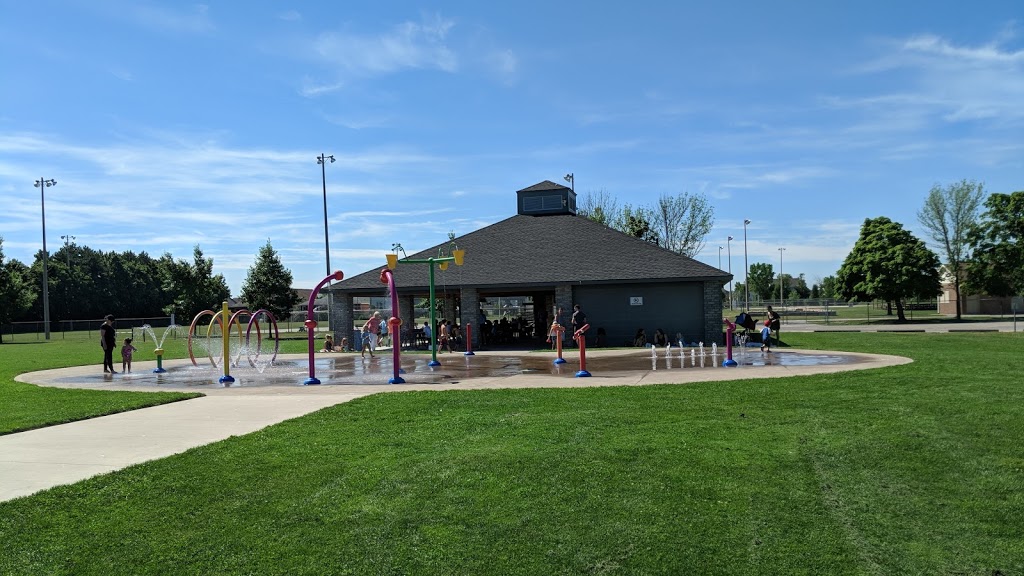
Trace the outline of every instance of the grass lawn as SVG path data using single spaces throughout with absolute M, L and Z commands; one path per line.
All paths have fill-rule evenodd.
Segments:
M 787 334 L 791 346 L 900 354 L 916 362 L 886 369 L 781 379 L 620 388 L 388 393 L 369 397 L 171 457 L 0 504 L 0 574 L 885 574 L 1024 574 L 1024 423 L 1019 408 L 1024 397 L 1015 368 L 1024 342 L 1019 334 Z
M 18 374 L 33 371 L 74 366 L 95 365 L 97 372 L 102 372 L 102 353 L 97 338 L 70 338 L 28 343 L 7 343 L 0 346 L 0 435 L 63 423 L 201 396 L 197 393 L 155 392 L 134 392 L 75 390 L 39 387 L 15 382 L 14 377 Z M 289 333 L 281 344 L 281 353 L 300 353 L 308 350 L 305 334 Z M 164 342 L 166 359 L 188 357 L 187 340 L 183 338 L 173 339 L 169 338 Z M 133 356 L 135 369 L 139 369 L 138 362 L 155 360 L 153 343 L 137 339 L 133 343 L 138 350 Z M 121 370 L 119 351 L 115 350 L 114 356 L 115 368 Z M 322 338 L 315 343 L 322 345 Z

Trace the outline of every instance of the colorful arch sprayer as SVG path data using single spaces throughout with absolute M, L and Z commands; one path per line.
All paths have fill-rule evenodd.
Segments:
M 731 322 L 728 318 L 724 318 L 723 320 L 727 327 L 726 347 L 727 357 L 723 364 L 724 367 L 734 367 L 738 365 L 732 356 L 732 350 L 733 336 L 736 326 L 735 324 Z
M 262 333 L 259 327 L 259 318 L 264 316 L 273 328 L 275 345 L 270 364 L 274 362 L 279 351 L 280 343 L 278 326 L 274 317 L 267 309 L 261 309 L 253 313 L 243 308 L 231 315 L 226 300 L 222 305 L 221 311 L 203 310 L 195 316 L 189 328 L 187 346 L 190 359 L 194 366 L 198 366 L 193 350 L 192 342 L 196 327 L 200 319 L 206 316 L 211 316 L 206 335 L 208 358 L 214 367 L 218 366 L 217 359 L 213 357 L 212 334 L 214 325 L 219 325 L 221 329 L 221 362 L 224 373 L 218 381 L 223 384 L 230 384 L 236 380 L 230 375 L 230 364 L 238 366 L 242 351 L 245 349 L 250 366 L 256 367 L 261 353 Z M 239 348 L 233 361 L 230 357 L 230 344 L 229 333 L 232 327 L 238 328 Z M 244 338 L 239 318 L 248 314 L 249 318 Z M 253 327 L 256 328 L 257 343 L 255 347 L 250 346 Z
M 383 268 L 380 274 L 380 281 L 388 286 L 392 307 L 391 315 L 388 320 L 389 334 L 391 334 L 393 355 L 393 377 L 389 380 L 389 384 L 399 384 L 406 382 L 400 375 L 401 371 L 400 362 L 401 335 L 400 328 L 402 322 L 399 316 L 399 309 L 398 298 L 394 280 L 394 274 L 389 268 Z
M 314 318 L 314 307 L 315 299 L 321 288 L 326 284 L 332 280 L 338 281 L 342 280 L 344 276 L 342 270 L 337 270 L 332 275 L 328 276 L 321 281 L 310 294 L 307 309 L 307 319 L 304 323 L 308 337 L 308 354 L 309 376 L 303 383 L 306 385 L 320 385 L 321 381 L 315 377 L 314 351 L 315 352 L 314 334 L 317 323 Z

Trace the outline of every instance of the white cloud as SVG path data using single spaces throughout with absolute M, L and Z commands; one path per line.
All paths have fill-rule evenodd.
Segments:
M 360 74 L 385 74 L 404 69 L 434 69 L 454 73 L 458 68 L 458 58 L 446 43 L 446 37 L 455 23 L 438 16 L 422 22 L 405 22 L 396 26 L 388 32 L 374 36 L 364 36 L 340 32 L 322 33 L 314 43 L 316 52 L 325 60 L 342 71 Z
M 503 82 L 508 85 L 515 84 L 518 79 L 519 67 L 519 60 L 515 53 L 509 49 L 492 51 L 487 59 L 488 65 L 493 74 Z
M 299 91 L 302 96 L 309 98 L 313 98 L 339 91 L 346 85 L 342 82 L 324 83 L 317 83 L 310 79 L 306 79 Z
M 888 43 L 892 51 L 862 66 L 859 71 L 867 75 L 897 70 L 906 72 L 901 78 L 903 85 L 893 93 L 843 101 L 832 100 L 833 104 L 862 107 L 866 110 L 879 110 L 917 116 L 936 116 L 949 123 L 984 120 L 1018 123 L 1024 119 L 1024 108 L 1018 104 L 1024 100 L 1024 50 L 1005 49 L 997 42 L 975 45 L 957 45 L 943 37 L 932 35 L 919 35 Z M 1004 42 L 1009 37 L 1003 33 L 1000 38 Z
M 995 44 L 989 44 L 978 47 L 958 47 L 940 37 L 932 35 L 924 35 L 910 38 L 903 43 L 903 49 L 909 52 L 936 55 L 946 59 L 978 63 L 1024 63 L 1024 50 L 1009 52 L 1000 50 L 999 46 Z
M 190 10 L 151 4 L 136 3 L 131 6 L 128 13 L 138 24 L 151 28 L 177 33 L 202 34 L 209 34 L 215 31 L 216 27 L 210 17 L 208 5 L 202 4 L 194 4 Z

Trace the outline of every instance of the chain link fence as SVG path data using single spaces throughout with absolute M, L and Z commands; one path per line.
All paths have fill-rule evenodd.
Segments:
M 99 339 L 99 329 L 105 320 L 101 319 L 90 320 L 62 320 L 51 323 L 50 340 L 78 340 Z M 172 317 L 134 318 L 118 318 L 113 322 L 118 340 L 129 337 L 144 343 L 150 336 L 141 328 L 147 324 L 159 334 L 163 334 L 163 329 L 171 325 Z M 0 325 L 0 337 L 4 343 L 25 342 L 45 342 L 45 325 L 43 321 L 30 321 L 5 324 Z M 287 321 L 277 320 L 278 328 L 281 332 L 304 332 L 305 311 L 300 317 L 293 315 Z M 318 323 L 318 331 L 326 331 L 327 321 L 327 312 L 316 311 L 315 315 Z M 187 328 L 170 333 L 167 338 L 187 338 Z

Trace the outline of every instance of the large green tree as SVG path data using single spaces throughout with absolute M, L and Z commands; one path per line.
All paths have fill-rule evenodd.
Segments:
M 775 277 L 772 264 L 759 262 L 750 265 L 749 272 L 749 280 L 750 293 L 762 299 L 769 299 L 778 294 L 774 277 Z
M 984 203 L 986 210 L 967 236 L 973 252 L 973 259 L 967 268 L 966 286 L 970 291 L 998 296 L 1024 295 L 1024 190 L 1007 194 L 991 194 Z
M 176 321 L 190 321 L 198 313 L 207 309 L 215 309 L 230 296 L 230 291 L 222 274 L 213 275 L 213 259 L 204 257 L 201 248 L 196 244 L 193 254 L 194 258 L 192 263 L 182 259 L 173 260 L 169 253 L 161 257 L 161 264 L 164 275 L 164 289 L 171 299 L 171 304 L 165 307 L 164 313 L 177 315 Z
M 298 295 L 292 288 L 293 277 L 291 272 L 283 266 L 281 260 L 269 240 L 259 251 L 254 265 L 250 267 L 241 289 L 241 297 L 246 303 L 250 311 L 254 312 L 260 309 L 266 309 L 277 319 L 287 319 L 290 312 L 299 301 Z
M 0 325 L 9 323 L 23 314 L 30 308 L 36 296 L 30 285 L 26 266 L 15 260 L 6 263 L 3 248 L 3 238 L 0 236 Z M 2 343 L 2 330 L 0 330 L 0 343 Z
M 895 302 L 899 321 L 906 321 L 902 301 L 909 297 L 931 298 L 940 293 L 939 259 L 923 242 L 897 223 L 885 217 L 864 220 L 859 238 L 846 258 L 836 276 L 839 293 L 843 298 L 867 301 L 878 299 Z
M 807 298 L 811 296 L 812 291 L 807 285 L 805 274 L 802 273 L 795 277 L 788 274 L 779 274 L 779 281 L 782 282 L 784 298 L 790 300 Z M 779 294 L 778 281 L 773 288 L 773 294 Z
M 623 208 L 619 224 L 616 228 L 629 235 L 657 245 L 661 243 L 658 233 L 651 227 L 651 215 L 650 211 L 642 207 L 633 207 L 627 204 Z
M 674 252 L 693 258 L 704 248 L 706 238 L 714 223 L 714 209 L 709 203 L 704 195 L 698 194 L 681 193 L 676 196 L 662 195 L 650 212 L 653 228 L 659 235 L 660 245 Z
M 829 298 L 829 299 L 837 297 L 837 284 L 836 277 L 831 275 L 823 278 L 818 282 L 820 297 L 823 298 Z
M 943 187 L 936 185 L 932 187 L 923 207 L 918 213 L 919 221 L 944 257 L 948 272 L 952 278 L 956 300 L 956 319 L 961 319 L 961 284 L 965 273 L 964 266 L 970 255 L 969 231 L 977 224 L 979 210 L 984 193 L 983 184 L 965 180 Z

